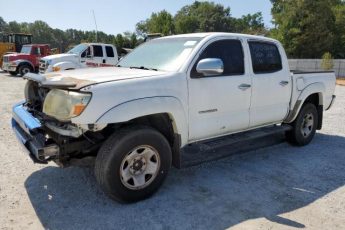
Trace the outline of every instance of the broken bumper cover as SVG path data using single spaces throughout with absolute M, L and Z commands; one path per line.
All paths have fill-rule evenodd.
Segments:
M 12 121 L 12 126 L 13 130 L 17 137 L 17 138 L 31 158 L 34 162 L 39 163 L 46 163 L 53 158 L 59 155 L 59 149 L 58 145 L 54 144 L 47 144 L 45 136 L 42 132 L 42 126 L 39 120 L 30 114 L 26 109 L 22 102 L 13 107 L 12 112 L 13 116 Z

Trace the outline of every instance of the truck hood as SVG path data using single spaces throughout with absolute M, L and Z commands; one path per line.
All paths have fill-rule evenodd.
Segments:
M 30 73 L 26 74 L 24 78 L 38 82 L 42 86 L 50 88 L 57 88 L 80 89 L 87 86 L 106 82 L 127 80 L 141 78 L 163 75 L 167 72 L 156 71 L 137 69 L 133 69 L 121 67 L 100 67 L 98 68 L 87 68 L 58 72 L 54 73 L 50 73 L 42 75 Z
M 12 54 L 8 54 L 3 56 L 8 58 L 8 61 L 15 61 L 21 59 L 23 59 L 28 60 L 30 56 L 30 54 L 20 53 L 14 53 Z
M 53 64 L 64 61 L 74 61 L 78 60 L 79 57 L 75 54 L 71 54 L 63 53 L 65 54 L 60 54 L 50 55 L 45 57 L 40 60 L 42 60 L 50 62 L 50 64 Z

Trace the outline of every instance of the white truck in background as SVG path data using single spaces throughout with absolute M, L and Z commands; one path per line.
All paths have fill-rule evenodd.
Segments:
M 66 53 L 62 54 L 51 55 L 40 59 L 39 66 L 39 73 L 44 74 L 42 73 L 55 72 L 65 70 L 69 70 L 90 67 L 96 67 L 115 66 L 118 61 L 118 54 L 115 46 L 110 44 L 96 43 L 83 43 L 76 46 L 70 50 Z
M 334 100 L 335 76 L 333 72 L 291 72 L 284 49 L 278 41 L 263 37 L 239 34 L 223 33 L 198 33 L 164 37 L 152 40 L 139 46 L 121 60 L 116 67 L 92 69 L 83 69 L 43 75 L 30 73 L 23 76 L 28 80 L 25 90 L 25 101 L 14 106 L 12 124 L 15 133 L 34 161 L 40 163 L 55 162 L 59 165 L 67 166 L 73 162 L 89 158 L 95 159 L 95 173 L 98 183 L 111 198 L 125 202 L 132 202 L 147 198 L 159 188 L 172 165 L 178 168 L 181 166 L 181 155 L 185 149 L 194 144 L 203 143 L 218 138 L 270 126 L 275 129 L 283 128 L 289 142 L 295 145 L 302 146 L 311 142 L 317 130 L 322 128 L 322 113 L 331 107 Z

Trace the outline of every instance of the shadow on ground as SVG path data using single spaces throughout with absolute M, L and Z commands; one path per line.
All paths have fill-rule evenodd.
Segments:
M 43 226 L 50 229 L 180 229 L 224 229 L 250 219 L 264 217 L 271 221 L 287 226 L 298 228 L 304 228 L 306 224 L 283 218 L 278 215 L 304 207 L 345 184 L 345 137 L 318 134 L 310 145 L 302 148 L 293 147 L 285 143 L 267 148 L 229 157 L 218 161 L 180 170 L 172 170 L 165 183 L 158 193 L 149 199 L 135 204 L 123 205 L 108 199 L 97 186 L 92 170 L 76 168 L 61 169 L 56 167 L 47 167 L 30 175 L 25 184 L 31 202 Z

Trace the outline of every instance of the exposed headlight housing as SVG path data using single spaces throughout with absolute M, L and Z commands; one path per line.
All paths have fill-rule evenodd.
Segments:
M 91 93 L 83 93 L 71 91 L 56 89 L 52 89 L 47 95 L 44 101 L 43 107 L 43 111 L 45 114 L 55 118 L 61 121 L 69 121 L 71 118 L 79 116 L 84 110 L 89 102 L 91 98 Z

